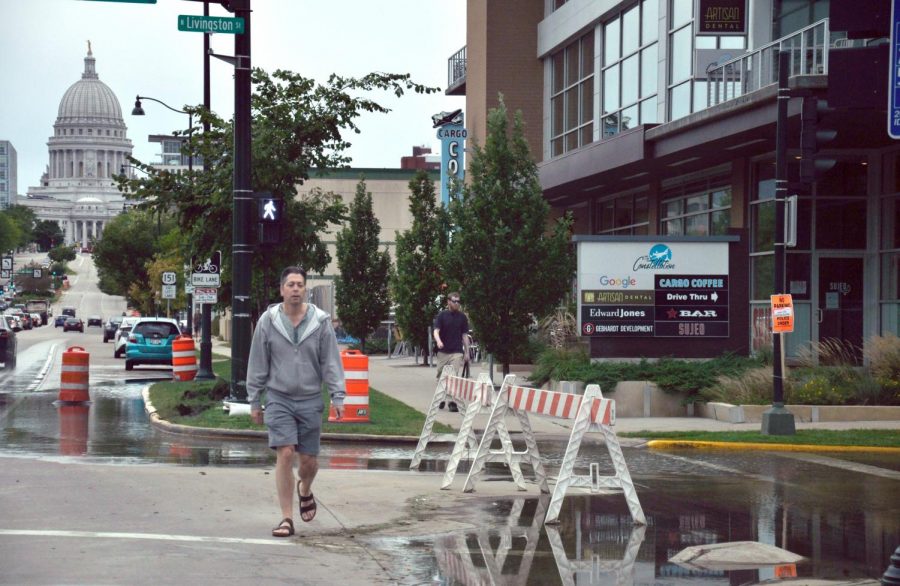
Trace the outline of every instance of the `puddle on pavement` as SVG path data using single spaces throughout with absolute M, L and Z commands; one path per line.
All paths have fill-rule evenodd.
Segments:
M 786 505 L 777 499 L 750 498 L 734 499 L 734 481 L 696 483 L 669 479 L 641 492 L 641 501 L 648 522 L 645 527 L 633 525 L 622 495 L 573 495 L 565 498 L 558 526 L 544 526 L 542 522 L 550 496 L 479 502 L 483 530 L 413 537 L 367 538 L 370 547 L 395 554 L 391 566 L 402 584 L 437 584 L 446 585 L 503 584 L 654 585 L 690 583 L 720 585 L 752 584 L 791 576 L 841 580 L 880 578 L 900 537 L 900 518 L 886 519 L 862 511 L 836 510 L 827 503 Z M 771 544 L 804 556 L 806 560 L 795 565 L 769 566 L 729 571 L 688 569 L 667 560 L 688 546 L 735 541 L 755 541 Z M 675 498 L 653 499 L 674 485 L 682 485 Z

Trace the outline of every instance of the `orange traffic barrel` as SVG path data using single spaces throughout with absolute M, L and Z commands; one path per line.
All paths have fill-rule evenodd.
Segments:
M 62 355 L 61 382 L 58 400 L 68 402 L 80 402 L 89 401 L 89 353 L 82 347 L 75 346 L 67 349 Z
M 175 380 L 184 381 L 189 381 L 195 378 L 198 369 L 195 349 L 193 337 L 188 335 L 180 335 L 173 341 L 172 350 L 172 354 L 173 376 Z
M 344 399 L 344 412 L 342 420 L 337 420 L 334 408 L 329 408 L 329 422 L 346 422 L 351 423 L 370 422 L 369 413 L 369 398 L 368 365 L 369 357 L 356 350 L 347 350 L 340 353 L 345 376 L 345 385 L 346 395 Z

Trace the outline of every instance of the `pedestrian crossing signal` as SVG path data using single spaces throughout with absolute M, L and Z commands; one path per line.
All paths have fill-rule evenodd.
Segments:
M 282 219 L 284 212 L 284 200 L 280 197 L 274 196 L 269 192 L 257 193 L 258 217 L 258 242 L 262 245 L 277 245 L 281 242 Z

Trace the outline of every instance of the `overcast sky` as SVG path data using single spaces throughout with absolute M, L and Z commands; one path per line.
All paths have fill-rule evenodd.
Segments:
M 67 89 L 81 78 L 89 39 L 100 79 L 117 94 L 137 159 L 155 161 L 160 145 L 146 142 L 148 134 L 164 134 L 187 127 L 187 116 L 174 113 L 153 102 L 144 102 L 145 117 L 131 116 L 135 95 L 153 96 L 180 110 L 187 104 L 203 104 L 203 34 L 177 31 L 178 14 L 203 14 L 203 3 L 183 0 L 159 0 L 153 5 L 84 0 L 0 0 L 0 139 L 10 140 L 18 153 L 18 191 L 21 196 L 38 183 L 48 161 L 47 139 L 52 135 L 60 100 Z M 252 65 L 268 70 L 288 69 L 324 83 L 330 73 L 357 77 L 373 71 L 412 74 L 414 81 L 441 88 L 441 93 L 425 96 L 409 94 L 399 100 L 388 94 L 377 94 L 378 101 L 393 110 L 385 115 L 365 115 L 360 120 L 361 135 L 349 135 L 354 167 L 399 167 L 401 157 L 410 154 L 414 144 L 440 149 L 429 117 L 436 112 L 464 107 L 464 98 L 444 96 L 447 80 L 447 59 L 465 45 L 465 0 L 252 0 Z M 233 117 L 232 66 L 213 58 L 211 66 L 211 108 L 226 119 Z M 234 35 L 218 34 L 212 36 L 211 47 L 215 53 L 233 55 Z M 217 4 L 210 4 L 210 16 L 232 16 Z

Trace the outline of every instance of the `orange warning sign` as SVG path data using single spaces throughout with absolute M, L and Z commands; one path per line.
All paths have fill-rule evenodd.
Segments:
M 790 294 L 770 295 L 771 303 L 772 327 L 773 333 L 784 333 L 793 332 L 794 326 L 794 312 L 792 298 Z

